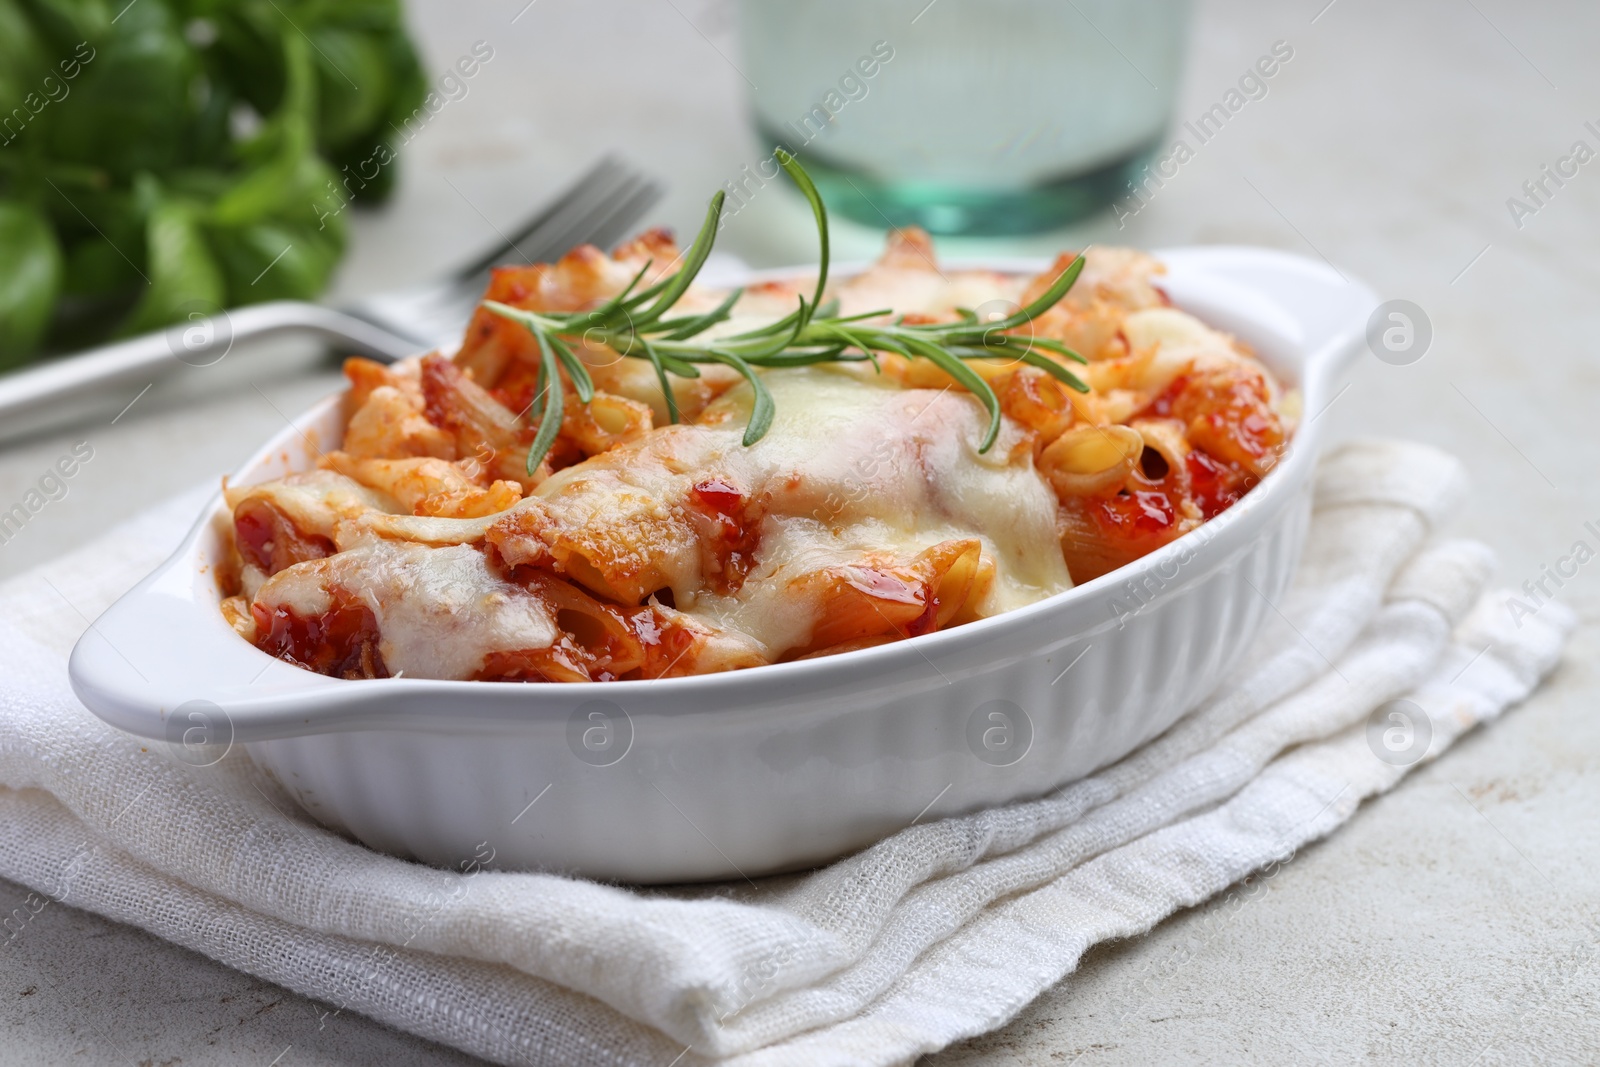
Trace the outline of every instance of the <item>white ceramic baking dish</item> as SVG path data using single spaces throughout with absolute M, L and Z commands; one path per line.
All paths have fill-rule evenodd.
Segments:
M 206 763 L 239 746 L 320 821 L 380 850 L 454 868 L 488 842 L 500 865 L 646 883 L 751 876 L 810 865 L 846 853 L 912 824 L 1042 793 L 1101 768 L 1163 731 L 1201 699 L 1239 658 L 1291 578 L 1306 531 L 1321 412 L 1333 399 L 1345 357 L 1356 348 L 1377 298 L 1322 264 L 1275 251 L 1214 246 L 1158 252 L 1170 270 L 1161 284 L 1175 304 L 1242 338 L 1304 394 L 1307 416 L 1283 462 L 1238 505 L 1194 532 L 1125 568 L 1020 610 L 955 629 L 842 655 L 701 677 L 581 684 L 517 684 L 400 679 L 349 681 L 316 675 L 269 657 L 237 637 L 220 616 L 215 562 L 224 549 L 228 512 L 216 498 L 172 557 L 108 610 L 78 643 L 69 664 L 73 688 L 93 713 L 134 735 L 169 741 L 179 758 Z M 340 437 L 338 398 L 329 398 L 280 433 L 237 474 L 235 484 L 250 484 L 307 466 L 314 447 L 332 448 Z M 1037 273 L 1042 262 L 994 261 L 967 265 Z

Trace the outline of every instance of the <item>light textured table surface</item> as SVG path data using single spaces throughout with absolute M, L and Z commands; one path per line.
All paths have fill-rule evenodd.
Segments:
M 1506 201 L 1581 140 L 1600 150 L 1600 64 L 1600 9 L 1579 3 L 1202 0 L 1179 115 L 1205 111 L 1278 39 L 1292 44 L 1294 59 L 1120 232 L 1110 214 L 1031 246 L 1061 248 L 1092 239 L 1154 246 L 1202 242 L 1253 243 L 1319 256 L 1426 310 L 1435 334 L 1425 359 L 1399 368 L 1366 356 L 1327 416 L 1340 434 L 1406 435 L 1449 448 L 1469 464 L 1475 490 L 1457 529 L 1498 549 L 1504 585 L 1536 580 L 1600 519 L 1593 465 L 1600 445 L 1599 162 L 1587 164 L 1516 226 Z M 1536 697 L 1365 808 L 1332 839 L 1301 852 L 1243 907 L 1215 902 L 1179 915 L 1145 938 L 1093 949 L 1080 969 L 1004 1029 L 931 1058 L 934 1065 L 1170 1062 L 1594 1063 L 1600 1050 L 1600 687 L 1596 683 L 1600 565 L 1589 565 L 1556 593 L 1584 618 L 1565 665 Z M 429 70 L 439 71 L 482 39 L 496 55 L 411 147 L 393 207 L 359 219 L 338 292 L 355 295 L 426 277 L 493 237 L 486 218 L 511 219 L 605 148 L 617 148 L 673 185 L 659 217 L 689 231 L 710 191 L 760 155 L 748 132 L 731 13 L 719 0 L 431 2 L 411 5 Z M 0 1064 L 410 1064 L 466 1062 L 467 1058 L 347 1014 L 320 1026 L 318 1005 L 129 928 L 56 905 L 0 950 Z M 89 441 L 94 458 L 0 555 L 4 576 L 92 538 L 116 517 L 227 470 L 337 380 L 304 346 L 245 349 L 152 390 L 115 422 L 43 436 L 0 450 L 0 505 L 10 506 L 74 442 Z M 785 193 L 766 194 L 725 231 L 728 247 L 759 265 L 810 256 L 801 210 Z M 869 252 L 879 235 L 839 225 L 844 254 Z M 0 902 L 25 898 L 24 888 L 0 882 Z M 915 48 L 914 25 L 896 47 Z

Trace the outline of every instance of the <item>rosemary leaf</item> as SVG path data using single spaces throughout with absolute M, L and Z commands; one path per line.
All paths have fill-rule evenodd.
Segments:
M 548 339 L 542 330 L 535 330 L 534 335 L 538 341 L 541 352 L 541 372 L 540 379 L 543 384 L 544 406 L 538 429 L 527 456 L 526 469 L 529 476 L 533 476 L 552 446 L 560 430 L 563 416 L 563 392 L 556 366 L 556 359 Z
M 826 286 L 830 255 L 830 237 L 826 209 L 819 193 L 809 175 L 793 156 L 780 147 L 773 156 L 795 183 L 811 206 L 818 229 L 819 243 L 819 268 L 815 292 L 809 307 L 815 309 L 821 305 Z M 807 313 L 803 304 L 801 310 L 804 325 Z
M 753 397 L 753 405 L 742 443 L 747 447 L 756 443 L 766 434 L 774 418 L 776 407 L 769 391 L 752 366 L 738 355 L 716 349 L 708 349 L 706 355 L 713 360 L 727 365 L 737 370 L 751 386 Z
M 1070 289 L 1084 269 L 1087 249 L 1077 255 L 1072 262 L 1057 278 L 1047 290 L 1031 303 L 1004 319 L 987 325 L 990 330 L 1005 331 L 1026 324 L 1059 302 Z
M 679 422 L 680 415 L 675 396 L 667 376 L 667 370 L 663 363 L 661 355 L 649 341 L 640 336 L 639 341 L 646 358 L 653 364 L 669 415 L 669 421 L 675 424 Z
M 1089 361 L 1079 353 L 1062 343 L 1052 339 L 1029 336 L 1025 339 L 1031 347 L 1045 350 L 1086 365 Z
M 682 340 L 691 338 L 712 326 L 727 320 L 733 306 L 744 293 L 744 288 L 736 288 L 714 309 L 701 315 L 663 321 L 659 325 L 664 329 L 671 330 L 663 336 L 663 340 Z
M 649 360 L 654 370 L 672 423 L 681 419 L 670 377 L 698 378 L 700 362 L 733 367 L 749 384 L 755 397 L 743 444 L 752 445 L 770 429 L 776 405 L 760 376 L 759 369 L 870 361 L 881 374 L 880 352 L 930 361 L 972 393 L 990 417 L 979 451 L 987 452 L 997 439 L 1003 420 L 997 395 L 964 360 L 1006 357 L 1040 369 L 1077 392 L 1090 390 L 1061 360 L 1088 361 L 1058 340 L 1008 333 L 1031 322 L 1062 299 L 1084 270 L 1085 254 L 1079 254 L 1036 299 L 1005 318 L 984 324 L 972 309 L 957 308 L 957 322 L 907 324 L 901 315 L 879 324 L 868 321 L 895 315 L 890 309 L 840 316 L 837 299 L 824 302 L 831 259 L 827 210 L 810 176 L 791 154 L 779 148 L 775 157 L 810 205 L 819 231 L 818 273 L 813 298 L 798 297 L 798 307 L 778 321 L 709 343 L 699 339 L 708 328 L 728 320 L 743 291 L 735 290 L 710 312 L 666 318 L 703 268 L 716 238 L 724 200 L 721 191 L 711 198 L 703 225 L 675 273 L 639 290 L 651 265 L 647 262 L 620 293 L 587 312 L 531 312 L 487 299 L 482 305 L 493 313 L 524 325 L 537 341 L 540 354 L 539 383 L 545 409 L 528 460 L 532 472 L 553 444 L 560 422 L 563 401 L 559 369 L 564 369 L 580 399 L 587 404 L 594 396 L 593 378 L 572 344 L 604 344 L 623 357 Z
M 654 323 L 681 298 L 704 265 L 714 243 L 725 195 L 720 189 L 711 199 L 705 219 L 678 272 L 671 276 L 663 291 L 653 304 L 639 312 L 633 326 L 635 330 Z
M 549 334 L 547 341 L 571 379 L 575 390 L 580 400 L 587 405 L 592 401 L 594 393 L 593 382 L 587 368 L 559 336 Z
M 979 453 L 986 453 L 994 444 L 1002 425 L 1002 416 L 998 397 L 986 381 L 959 359 L 938 345 L 920 338 L 906 337 L 905 342 L 915 355 L 924 357 L 948 373 L 977 397 L 989 414 L 990 421 L 979 449 Z

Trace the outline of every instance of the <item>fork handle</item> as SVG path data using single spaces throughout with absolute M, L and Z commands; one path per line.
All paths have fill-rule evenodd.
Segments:
M 9 439 L 96 413 L 112 411 L 132 398 L 121 394 L 128 388 L 140 388 L 185 366 L 202 367 L 221 361 L 238 341 L 306 331 L 365 355 L 391 362 L 419 350 L 421 346 L 346 313 L 301 301 L 275 301 L 238 308 L 207 317 L 198 315 L 168 328 L 0 376 L 0 439 Z

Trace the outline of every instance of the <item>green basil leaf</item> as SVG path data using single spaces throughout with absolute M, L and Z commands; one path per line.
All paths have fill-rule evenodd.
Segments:
M 396 161 L 401 145 L 426 123 L 427 113 L 420 110 L 429 87 L 411 43 L 398 28 L 397 20 L 391 19 L 397 26 L 381 36 L 384 66 L 390 76 L 388 98 L 383 101 L 383 110 L 370 127 L 353 136 L 345 145 L 335 147 L 324 137 L 324 151 L 336 171 L 350 178 L 350 187 L 357 201 L 375 203 L 385 200 L 393 192 L 398 172 Z M 394 9 L 392 4 L 374 4 L 374 8 Z
M 351 147 L 370 149 L 370 145 L 354 143 L 368 141 L 381 126 L 393 87 L 384 42 L 362 32 L 332 27 L 322 27 L 309 32 L 315 47 L 318 105 L 318 145 L 331 156 Z
M 204 237 L 196 209 L 186 202 L 166 200 L 158 203 L 150 213 L 146 237 L 148 261 L 145 271 L 151 283 L 121 330 L 125 333 L 138 333 L 160 328 L 183 317 L 195 302 L 205 305 L 204 310 L 220 308 L 226 303 L 226 289 L 223 275 Z
M 191 84 L 199 71 L 191 49 L 165 5 L 144 0 L 129 6 L 104 40 L 94 45 L 94 55 L 70 84 L 70 96 L 44 110 L 37 122 L 48 129 L 50 153 L 59 160 L 101 168 L 122 180 L 142 171 L 164 173 L 181 160 L 196 95 Z
M 270 159 L 245 171 L 211 207 L 210 216 L 215 223 L 225 226 L 247 225 L 274 217 L 301 215 L 314 221 L 320 216 L 316 208 L 337 209 L 344 194 L 339 190 L 332 171 L 311 152 L 308 135 L 297 121 L 284 130 L 278 153 Z
M 26 95 L 39 89 L 43 68 L 44 48 L 34 25 L 15 0 L 0 0 L 0 95 L 0 107 L 6 108 L 0 119 L 9 117 L 13 108 L 23 106 Z M 10 142 L 21 130 L 14 122 L 0 128 L 0 143 Z
M 284 38 L 282 49 L 287 71 L 286 88 L 277 110 L 246 153 L 255 163 L 211 208 L 212 221 L 221 226 L 239 226 L 261 221 L 272 215 L 296 211 L 329 194 L 326 185 L 331 176 L 313 153 L 310 111 L 314 105 L 316 90 L 310 50 L 303 38 Z
M 108 296 L 143 288 L 145 281 L 135 264 L 107 240 L 93 234 L 66 247 L 63 292 L 81 296 Z M 139 255 L 143 245 L 142 239 L 137 246 L 125 251 L 128 256 Z
M 232 4 L 210 16 L 218 37 L 207 53 L 207 72 L 213 82 L 228 88 L 261 115 L 271 114 L 278 108 L 284 91 L 285 77 L 283 42 L 285 33 L 293 34 L 292 28 L 269 6 Z
M 267 222 L 244 228 L 211 232 L 211 242 L 226 280 L 229 305 L 239 305 L 277 299 L 312 299 L 324 289 L 342 252 L 343 242 L 328 231 L 319 232 L 313 227 L 299 227 L 272 222 Z
M 85 242 L 105 247 L 127 266 L 129 262 L 142 265 L 147 211 L 130 189 L 82 189 L 58 184 L 54 190 L 46 184 L 38 193 L 53 220 L 57 234 L 64 248 L 70 250 Z M 128 267 L 137 283 L 143 283 L 136 269 Z M 67 283 L 69 290 L 74 289 L 75 280 L 69 276 Z
M 12 201 L 0 201 L 0 368 L 22 361 L 35 350 L 49 324 L 51 313 L 61 284 L 62 256 L 55 236 L 44 214 L 31 206 Z
M 220 304 L 315 295 L 325 287 L 344 249 L 350 201 L 381 199 L 393 186 L 400 129 L 420 104 L 429 86 L 406 33 L 400 0 L 0 0 L 0 109 L 0 139 L 0 197 L 31 201 L 55 252 L 51 303 L 72 299 L 71 319 L 56 311 L 54 340 L 88 343 L 120 316 L 124 331 L 158 327 L 196 299 Z M 30 260 L 31 239 L 0 248 L 9 269 Z M 0 295 L 0 300 L 32 306 L 25 286 Z M 241 108 L 260 118 L 248 133 L 236 133 Z M 4 329 L 17 335 L 10 310 Z
M 53 62 L 72 56 L 75 47 L 81 42 L 89 43 L 92 48 L 83 54 L 90 54 L 95 43 L 104 40 L 110 33 L 117 10 L 106 0 L 25 0 L 35 24 L 50 45 L 53 56 L 45 57 Z M 69 66 L 61 71 L 70 71 Z

